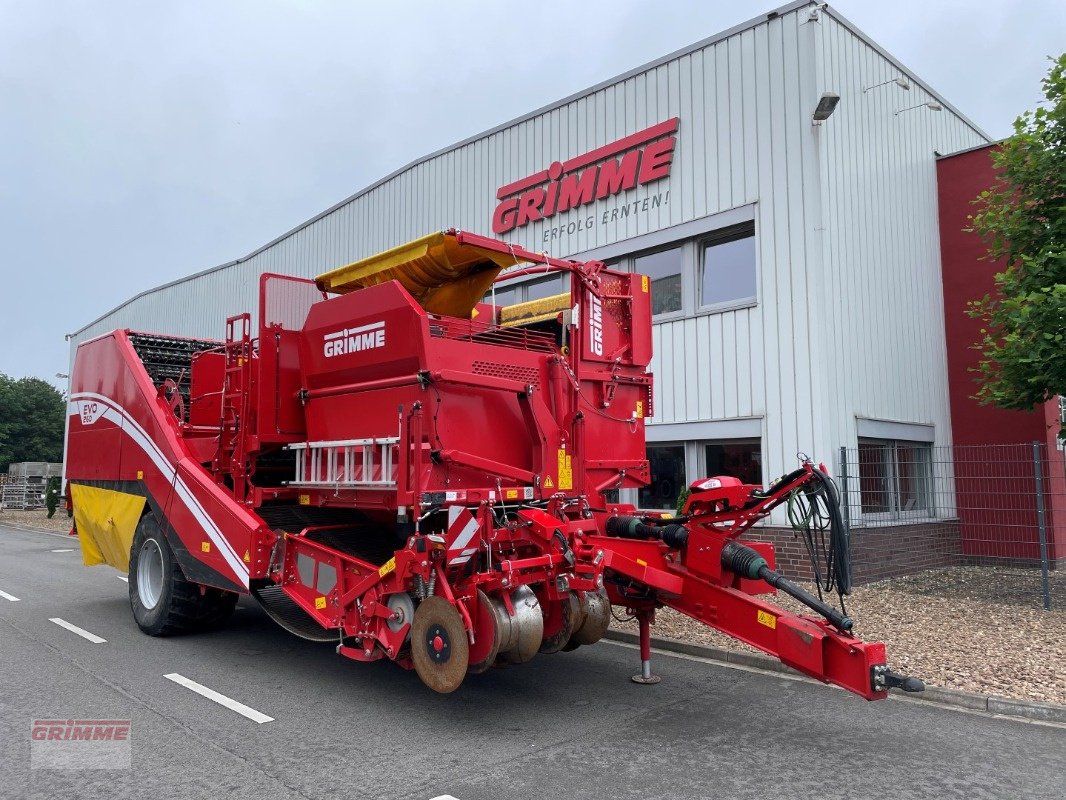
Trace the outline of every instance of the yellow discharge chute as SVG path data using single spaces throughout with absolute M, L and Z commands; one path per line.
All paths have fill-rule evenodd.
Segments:
M 323 291 L 342 294 L 396 279 L 429 313 L 469 319 L 474 309 L 502 269 L 521 262 L 512 255 L 469 244 L 460 244 L 454 235 L 438 232 L 316 277 L 317 286 Z
M 145 497 L 112 490 L 71 483 L 70 488 L 74 509 L 74 516 L 85 565 L 89 566 L 106 563 L 124 572 L 128 572 L 130 551 L 134 534 L 146 501 Z

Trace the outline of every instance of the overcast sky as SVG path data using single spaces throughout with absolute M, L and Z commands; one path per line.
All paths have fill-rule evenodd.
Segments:
M 67 334 L 141 290 L 242 255 L 412 160 L 773 9 L 781 3 L 628 1 L 523 3 L 489 2 L 382 3 L 249 0 L 245 2 L 0 1 L 0 373 L 48 378 L 68 370 Z M 1006 136 L 1016 115 L 1038 102 L 1047 57 L 1066 47 L 1066 17 L 1061 0 L 976 2 L 842 0 L 832 5 L 994 137 Z

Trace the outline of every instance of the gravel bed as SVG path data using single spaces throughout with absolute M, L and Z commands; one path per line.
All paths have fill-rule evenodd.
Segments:
M 73 521 L 67 515 L 66 511 L 60 506 L 52 518 L 48 519 L 46 509 L 21 510 L 7 509 L 0 509 L 0 524 L 7 524 L 39 528 L 66 533 L 70 531 Z
M 930 685 L 983 694 L 1066 705 L 1066 609 L 1066 574 L 1053 575 L 1052 611 L 1042 610 L 1039 571 L 988 567 L 956 567 L 860 586 L 846 598 L 847 611 L 855 621 L 855 635 L 866 640 L 885 641 L 890 664 L 899 671 L 920 678 Z M 652 635 L 750 652 L 759 652 L 665 607 L 657 613 Z M 770 600 L 792 612 L 811 613 L 788 597 L 780 594 Z M 612 621 L 614 629 L 637 631 L 635 623 Z M 1056 599 L 1061 608 L 1053 610 Z

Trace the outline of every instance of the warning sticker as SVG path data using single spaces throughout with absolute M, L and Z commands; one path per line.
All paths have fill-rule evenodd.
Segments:
M 505 492 L 505 498 L 509 500 L 519 499 L 519 489 L 507 489 Z
M 559 488 L 566 490 L 573 488 L 572 471 L 572 458 L 563 447 L 558 450 L 558 472 Z
M 201 543 L 201 548 L 202 552 L 207 553 L 211 552 L 211 545 L 209 541 L 205 541 Z
M 776 629 L 776 618 L 773 614 L 760 610 L 757 613 L 757 619 L 758 623 L 772 629 Z
M 325 609 L 327 603 L 325 596 L 320 596 L 315 599 L 315 608 L 319 610 Z
M 641 275 L 641 288 L 643 293 L 649 293 L 649 277 L 646 275 Z
M 396 569 L 396 559 L 393 557 L 378 569 L 379 577 L 383 577 Z
M 554 488 L 554 483 L 549 475 L 545 479 L 543 484 L 544 488 L 550 489 Z
M 638 418 L 644 418 L 644 405 L 643 401 L 636 401 L 635 416 Z
M 246 551 L 243 557 L 243 559 L 246 563 L 250 563 L 251 559 L 250 558 L 250 551 L 246 549 Z

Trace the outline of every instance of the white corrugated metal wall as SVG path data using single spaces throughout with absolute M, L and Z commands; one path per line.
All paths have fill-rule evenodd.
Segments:
M 985 143 L 988 138 L 946 108 L 940 112 L 924 107 L 901 111 L 937 99 L 917 82 L 906 92 L 893 83 L 863 93 L 863 89 L 902 75 L 898 67 L 832 17 L 825 15 L 821 28 L 820 61 L 817 66 L 823 86 L 841 94 L 840 106 L 825 129 L 820 151 L 822 226 L 827 230 L 822 288 L 825 326 L 819 334 L 827 346 L 818 373 L 826 389 L 828 443 L 855 446 L 857 417 L 934 425 L 937 445 L 951 444 L 936 185 L 935 156 Z
M 985 139 L 951 110 L 895 116 L 891 91 L 862 94 L 862 87 L 891 76 L 899 68 L 830 12 L 812 15 L 810 4 L 796 4 L 544 111 L 410 166 L 241 261 L 136 298 L 77 334 L 71 345 L 118 326 L 220 337 L 225 316 L 254 308 L 258 275 L 265 271 L 311 276 L 434 230 L 453 226 L 488 233 L 497 187 L 672 117 L 681 117 L 672 173 L 660 186 L 672 199 L 657 209 L 575 233 L 553 245 L 555 256 L 584 252 L 748 204 L 755 204 L 759 305 L 655 325 L 656 424 L 764 417 L 764 460 L 770 477 L 792 467 L 797 448 L 828 455 L 840 444 L 855 442 L 854 415 L 932 423 L 947 431 L 946 377 L 937 244 L 933 150 L 949 152 Z M 826 125 L 812 129 L 809 114 L 824 88 L 841 94 L 841 106 Z M 508 236 L 515 242 L 540 251 L 544 226 L 560 222 L 536 222 Z M 918 84 L 906 99 L 926 96 Z

